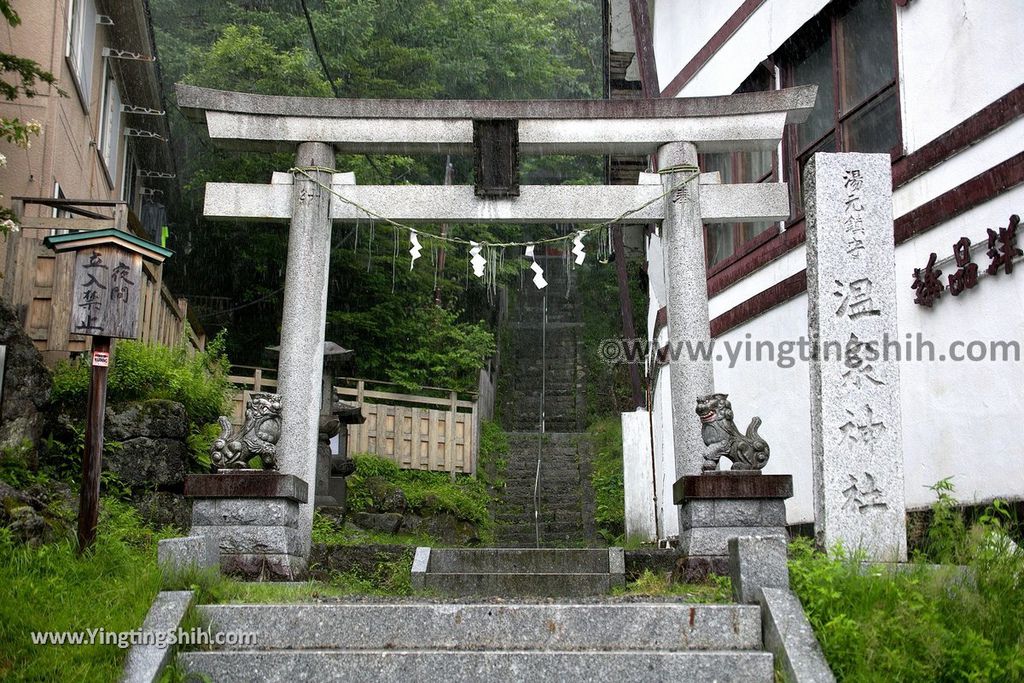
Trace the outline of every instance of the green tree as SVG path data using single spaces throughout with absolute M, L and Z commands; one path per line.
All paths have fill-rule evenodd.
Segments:
M 187 0 L 151 0 L 166 89 L 181 81 L 205 87 L 287 95 L 400 98 L 511 98 L 592 97 L 600 95 L 600 11 L 595 0 L 306 0 L 328 76 L 321 64 L 298 0 L 231 0 L 200 4 Z M 329 293 L 328 338 L 355 350 L 359 376 L 399 382 L 412 389 L 416 384 L 467 386 L 492 343 L 488 291 L 467 276 L 467 248 L 447 246 L 445 271 L 435 274 L 438 245 L 423 237 L 424 257 L 409 271 L 408 234 L 385 225 L 365 223 L 337 228 L 333 237 Z M 172 116 L 171 125 L 183 181 L 182 201 L 172 206 L 172 246 L 179 255 L 169 267 L 172 285 L 184 294 L 201 293 L 228 297 L 239 310 L 203 321 L 209 327 L 231 324 L 229 353 L 236 362 L 254 364 L 273 362 L 263 349 L 277 341 L 281 302 L 288 230 L 279 225 L 207 223 L 199 216 L 203 187 L 208 181 L 267 182 L 271 173 L 293 165 L 291 155 L 238 153 L 213 148 L 182 116 Z M 444 157 L 339 156 L 338 168 L 355 172 L 359 184 L 441 183 L 444 172 Z M 551 177 L 592 177 L 601 172 L 598 160 L 560 159 L 524 160 L 524 171 Z M 489 241 L 551 236 L 550 228 L 529 231 L 520 226 L 456 226 L 449 233 Z M 472 183 L 470 160 L 456 158 L 456 183 Z M 440 290 L 444 311 L 433 307 L 435 285 Z M 508 262 L 502 271 L 517 272 L 521 264 Z M 422 226 L 424 232 L 439 233 L 439 226 Z

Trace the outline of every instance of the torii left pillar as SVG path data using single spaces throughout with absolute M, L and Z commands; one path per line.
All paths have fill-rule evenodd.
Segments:
M 293 181 L 292 212 L 289 232 L 278 373 L 278 392 L 282 398 L 282 419 L 278 450 L 278 466 L 281 473 L 294 475 L 304 480 L 312 492 L 316 479 L 318 427 L 321 399 L 327 296 L 332 226 L 330 206 L 332 195 L 323 187 L 330 187 L 335 161 L 333 146 L 323 142 L 305 142 L 298 146 L 295 166 L 305 169 L 319 184 L 300 174 Z M 312 495 L 300 506 L 298 531 L 304 557 L 309 554 L 314 504 Z

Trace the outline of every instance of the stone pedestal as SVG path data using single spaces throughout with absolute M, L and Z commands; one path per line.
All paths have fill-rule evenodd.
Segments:
M 190 475 L 185 479 L 184 495 L 193 499 L 191 536 L 208 536 L 219 547 L 221 572 L 251 579 L 296 580 L 305 573 L 306 565 L 299 529 L 299 506 L 308 501 L 308 485 L 296 476 L 264 471 L 236 470 L 210 475 Z
M 681 507 L 680 551 L 687 556 L 727 559 L 729 555 L 729 539 L 746 536 L 775 537 L 786 538 L 786 517 L 784 500 L 792 496 L 792 475 L 767 475 L 759 473 L 724 471 L 683 477 L 676 481 L 673 488 L 674 502 Z

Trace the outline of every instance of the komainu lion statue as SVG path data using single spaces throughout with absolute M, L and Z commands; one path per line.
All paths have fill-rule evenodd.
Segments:
M 264 469 L 277 470 L 276 453 L 276 446 L 281 430 L 281 400 L 278 394 L 259 392 L 251 394 L 246 410 L 244 426 L 232 436 L 232 425 L 226 417 L 220 416 L 218 420 L 221 430 L 219 437 L 214 441 L 211 450 L 211 459 L 215 469 L 246 468 L 253 457 L 259 456 Z
M 761 470 L 769 459 L 770 451 L 768 443 L 756 433 L 761 423 L 760 417 L 753 417 L 747 429 L 745 435 L 739 432 L 733 421 L 733 410 L 727 394 L 716 393 L 698 398 L 695 411 L 702 422 L 702 438 L 708 449 L 704 454 L 703 471 L 709 472 L 718 470 L 720 458 L 724 456 L 732 462 L 731 470 Z

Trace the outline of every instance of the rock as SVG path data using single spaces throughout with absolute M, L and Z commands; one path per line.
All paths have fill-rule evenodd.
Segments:
M 161 438 L 184 440 L 188 434 L 188 422 L 185 408 L 181 403 L 162 399 L 130 402 L 107 408 L 105 418 L 104 436 L 107 441 L 124 441 L 140 437 Z
M 0 299 L 0 345 L 6 346 L 6 366 L 0 369 L 3 373 L 3 389 L 0 401 L 0 448 L 16 447 L 26 440 L 35 445 L 45 432 L 46 426 L 45 410 L 49 402 L 51 387 L 51 376 L 39 353 L 26 333 L 14 310 L 4 301 Z
M 121 447 L 104 454 L 103 468 L 116 474 L 122 483 L 132 488 L 160 486 L 178 486 L 182 484 L 187 470 L 190 454 L 187 445 L 182 441 L 165 438 L 138 437 L 121 442 Z
M 63 505 L 71 496 L 70 491 L 65 484 L 55 484 L 52 490 L 42 491 L 39 484 L 24 492 L 0 481 L 0 526 L 7 526 L 12 530 L 14 537 L 27 544 L 34 545 L 51 540 L 66 533 L 73 521 L 74 509 Z
M 387 513 L 404 513 L 408 507 L 408 502 L 401 488 L 381 477 L 370 477 L 364 483 L 371 497 L 372 511 Z
M 424 523 L 424 519 L 414 514 L 404 514 L 401 529 L 403 533 L 415 534 L 421 531 Z
M 421 529 L 431 536 L 447 544 L 458 545 L 475 545 L 480 543 L 479 532 L 475 525 L 449 514 L 441 513 L 424 518 Z
M 10 520 L 9 527 L 15 536 L 28 545 L 37 546 L 45 540 L 47 529 L 47 525 L 43 516 L 34 510 L 31 506 L 23 505 L 10 510 L 8 514 Z
M 387 533 L 397 533 L 398 529 L 402 526 L 403 518 L 401 514 L 391 512 L 387 513 L 374 513 L 360 512 L 355 514 L 353 520 L 356 524 L 364 529 L 384 532 Z
M 131 500 L 131 504 L 139 513 L 143 521 L 148 525 L 155 528 L 160 528 L 172 526 L 184 531 L 188 530 L 191 526 L 192 506 L 191 500 L 179 494 L 166 491 L 145 491 L 134 495 Z

